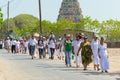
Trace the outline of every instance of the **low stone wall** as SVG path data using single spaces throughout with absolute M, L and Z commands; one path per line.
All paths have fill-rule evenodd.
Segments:
M 108 48 L 120 48 L 120 42 L 107 42 Z

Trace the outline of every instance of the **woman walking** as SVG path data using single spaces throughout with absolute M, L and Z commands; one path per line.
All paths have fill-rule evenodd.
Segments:
M 84 70 L 87 70 L 87 66 L 92 62 L 91 54 L 92 55 L 91 45 L 90 45 L 90 42 L 88 42 L 88 39 L 87 36 L 84 37 L 84 42 L 82 42 L 78 51 L 77 55 L 79 55 L 79 52 L 81 50 L 82 64 L 83 64 Z M 82 50 L 81 49 L 82 49 Z
M 66 40 L 64 41 L 65 53 L 65 59 L 66 67 L 69 67 L 67 66 L 71 67 L 71 58 L 72 50 L 72 46 L 71 35 L 69 34 L 66 35 Z
M 100 58 L 100 63 L 102 72 L 106 71 L 104 72 L 108 73 L 109 65 L 108 57 L 107 50 L 107 45 L 104 41 L 104 40 L 103 36 L 100 41 L 98 53 Z

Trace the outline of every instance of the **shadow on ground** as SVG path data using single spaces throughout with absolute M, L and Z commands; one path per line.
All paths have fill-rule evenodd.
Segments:
M 116 80 L 120 80 L 120 78 L 116 78 Z
M 109 73 L 103 73 L 99 71 L 97 72 L 97 71 L 94 71 L 89 69 L 85 71 L 83 70 L 83 67 L 80 67 L 80 68 L 75 68 L 75 67 L 66 67 L 62 65 L 63 66 L 59 65 L 59 66 L 55 66 L 55 65 L 49 65 L 48 63 L 46 67 L 46 64 L 45 65 L 44 64 L 40 65 L 40 64 L 37 64 L 37 66 L 35 66 L 39 68 L 40 67 L 40 68 L 53 69 L 53 70 L 59 70 L 59 71 L 71 72 L 71 73 L 85 73 L 83 75 L 94 75 L 97 76 L 97 75 L 109 75 L 109 76 L 113 76 L 114 77 L 114 76 L 120 76 L 120 72 L 109 72 Z M 118 78 L 116 80 L 120 80 L 120 78 Z M 82 75 L 82 74 L 81 75 Z

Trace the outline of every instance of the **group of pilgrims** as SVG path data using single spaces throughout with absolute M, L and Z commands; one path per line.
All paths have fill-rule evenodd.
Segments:
M 76 66 L 77 69 L 78 67 L 79 69 L 81 62 L 83 66 L 83 70 L 87 70 L 90 63 L 94 62 L 94 70 L 98 70 L 97 71 L 101 70 L 101 72 L 103 72 L 108 73 L 109 65 L 109 63 L 107 51 L 107 43 L 106 45 L 105 41 L 103 37 L 100 38 L 100 40 L 98 36 L 94 36 L 92 40 L 89 43 L 88 39 L 87 35 L 86 37 L 83 33 L 76 33 L 74 36 L 70 34 L 64 34 L 64 36 L 63 37 L 59 36 L 59 37 L 57 40 L 55 36 L 52 31 L 48 37 L 48 38 L 45 37 L 41 35 L 37 38 L 33 35 L 31 35 L 29 39 L 25 39 L 25 38 L 18 40 L 20 39 L 14 39 L 16 38 L 10 39 L 8 36 L 7 39 L 5 41 L 6 50 L 7 50 L 9 54 L 10 52 L 14 54 L 18 53 L 29 54 L 31 56 L 31 60 L 32 59 L 36 58 L 37 52 L 39 53 L 39 59 L 50 58 L 48 59 L 54 60 L 56 56 L 59 60 L 65 60 L 65 63 L 66 67 L 71 67 L 72 65 L 72 59 L 73 59 Z M 55 55 L 56 54 L 58 55 Z

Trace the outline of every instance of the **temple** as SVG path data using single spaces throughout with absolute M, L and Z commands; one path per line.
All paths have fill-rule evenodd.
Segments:
M 60 21 L 58 20 L 64 19 L 71 20 L 75 22 L 80 22 L 83 17 L 82 13 L 78 0 L 63 0 L 61 6 L 58 17 L 58 19 L 56 20 Z

